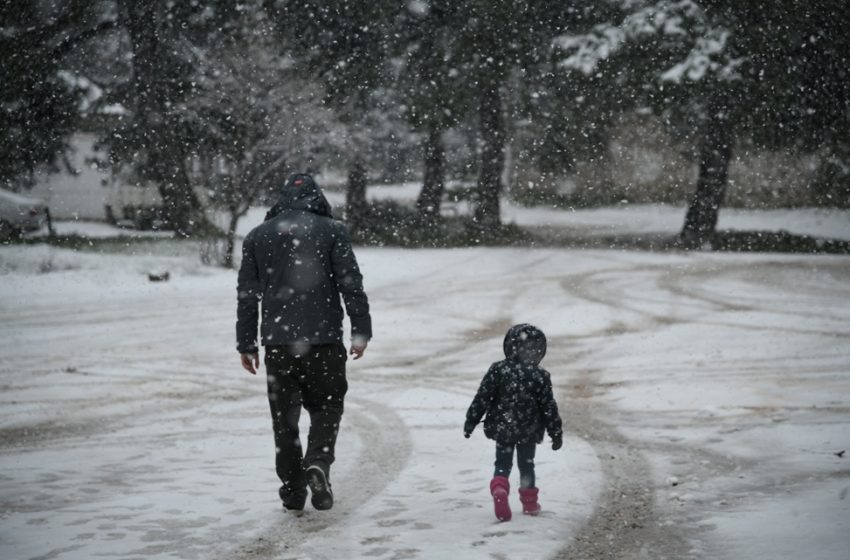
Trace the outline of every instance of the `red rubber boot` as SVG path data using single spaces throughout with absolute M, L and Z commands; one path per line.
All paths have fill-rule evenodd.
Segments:
M 510 488 L 509 480 L 505 477 L 501 476 L 495 476 L 490 483 L 490 488 L 494 503 L 495 515 L 499 521 L 510 521 L 512 516 L 508 500 Z
M 529 488 L 520 488 L 519 490 L 520 500 L 523 506 L 523 513 L 529 515 L 537 515 L 542 510 L 538 502 L 538 497 L 539 489 L 535 487 L 531 487 Z

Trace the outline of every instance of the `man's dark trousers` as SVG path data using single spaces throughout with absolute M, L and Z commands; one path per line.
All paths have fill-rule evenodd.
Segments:
M 318 465 L 327 473 L 334 460 L 334 450 L 343 410 L 344 397 L 347 391 L 347 381 L 345 376 L 346 350 L 341 343 L 324 345 L 302 345 L 266 346 L 265 361 L 268 377 L 268 396 L 273 424 L 276 452 L 276 472 L 283 484 L 281 495 L 300 493 L 305 487 L 304 469 L 311 465 Z M 311 420 L 306 453 L 302 454 L 298 423 L 300 418 L 302 405 L 308 412 Z

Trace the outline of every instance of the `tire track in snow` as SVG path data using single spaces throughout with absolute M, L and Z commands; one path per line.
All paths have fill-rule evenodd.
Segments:
M 684 443 L 633 440 L 625 436 L 611 423 L 614 418 L 626 424 L 646 425 L 638 415 L 624 413 L 593 399 L 597 390 L 606 388 L 596 382 L 597 371 L 580 371 L 566 397 L 565 429 L 586 439 L 595 449 L 602 465 L 604 486 L 594 513 L 569 545 L 556 557 L 560 560 L 613 560 L 625 558 L 701 558 L 701 551 L 693 548 L 692 540 L 700 530 L 699 521 L 705 513 L 692 508 L 669 511 L 658 497 L 660 490 L 647 456 L 666 456 L 676 464 L 687 464 L 697 473 L 696 480 L 732 476 L 740 470 L 747 472 L 760 468 L 740 458 L 730 457 Z M 766 262 L 755 268 L 750 264 L 706 262 L 686 265 L 636 266 L 572 275 L 562 280 L 561 285 L 570 294 L 613 310 L 627 313 L 624 324 L 618 322 L 594 335 L 650 332 L 660 326 L 679 323 L 722 325 L 737 329 L 844 337 L 848 332 L 833 332 L 775 325 L 766 327 L 718 321 L 707 316 L 725 312 L 762 313 L 800 320 L 816 316 L 800 302 L 788 308 L 774 309 L 766 302 L 753 298 L 730 302 L 708 286 L 727 280 L 757 284 L 767 283 L 773 269 L 783 263 Z M 644 284 L 670 295 L 665 300 L 676 306 L 667 314 L 657 308 L 658 294 Z M 784 292 L 793 293 L 790 284 L 773 280 Z M 569 348 L 569 340 L 556 343 L 555 348 Z M 847 476 L 844 471 L 827 475 L 840 478 Z M 814 477 L 807 473 L 800 479 L 810 482 Z M 760 483 L 753 486 L 760 493 L 766 488 Z M 621 280 L 628 277 L 631 284 L 624 287 Z M 835 271 L 844 271 L 842 264 Z M 790 477 L 783 484 L 794 482 Z
M 659 525 L 654 507 L 655 495 L 650 465 L 637 446 L 611 425 L 600 418 L 611 417 L 604 406 L 590 401 L 595 383 L 591 372 L 584 371 L 579 374 L 564 400 L 564 429 L 584 439 L 596 450 L 603 473 L 603 488 L 594 512 L 585 525 L 565 548 L 556 556 L 556 560 L 613 560 L 623 558 L 687 558 L 688 545 L 684 537 L 673 527 Z
M 625 436 L 605 419 L 615 417 L 607 406 L 594 400 L 598 372 L 585 369 L 575 373 L 567 390 L 562 392 L 560 400 L 565 430 L 587 441 L 595 451 L 602 469 L 603 483 L 593 514 L 557 555 L 556 560 L 615 560 L 625 558 L 688 558 L 689 546 L 684 534 L 672 526 L 661 526 L 655 506 L 655 494 L 651 466 L 637 444 Z M 635 274 L 648 274 L 656 278 L 670 268 L 666 266 L 626 266 L 626 267 L 573 275 L 561 279 L 560 284 L 565 291 L 579 298 L 616 310 L 634 314 L 638 323 L 624 324 L 619 322 L 604 330 L 609 332 L 641 332 L 661 325 L 689 321 L 683 317 L 644 309 L 639 302 L 631 302 L 615 289 L 600 281 L 600 276 L 615 274 L 617 279 L 628 273 L 630 279 Z M 579 361 L 573 346 L 574 341 L 553 339 L 550 358 L 559 363 L 570 364 Z M 686 305 L 700 308 L 708 302 L 687 300 Z
M 348 482 L 344 485 L 356 490 L 337 497 L 338 502 L 330 512 L 313 512 L 309 503 L 302 517 L 296 517 L 281 511 L 284 521 L 269 528 L 249 542 L 241 544 L 237 549 L 224 555 L 235 560 L 262 560 L 275 558 L 290 560 L 305 558 L 303 546 L 322 532 L 344 524 L 349 516 L 363 503 L 373 497 L 380 497 L 384 488 L 401 473 L 412 451 L 412 437 L 402 418 L 391 408 L 371 400 L 350 398 L 350 402 L 357 404 L 357 408 L 346 411 L 345 419 L 362 439 L 363 449 L 355 463 L 358 467 L 356 474 L 337 471 L 333 477 L 340 481 L 359 480 L 356 484 Z M 416 387 L 431 388 L 435 378 L 439 378 L 441 391 L 468 396 L 474 392 L 474 387 L 470 390 L 469 381 L 455 377 L 442 361 L 453 354 L 467 351 L 470 344 L 496 337 L 500 339 L 512 321 L 510 317 L 501 316 L 462 333 L 454 344 L 450 345 L 441 354 L 429 356 L 416 363 L 403 364 L 411 370 L 410 376 L 365 376 L 375 383 L 411 389 Z
M 334 471 L 332 477 L 338 488 L 344 486 L 347 492 L 335 496 L 334 508 L 326 512 L 314 512 L 308 502 L 303 515 L 299 517 L 280 509 L 280 522 L 274 524 L 247 543 L 240 544 L 235 550 L 225 553 L 223 557 L 235 560 L 254 560 L 273 559 L 294 560 L 305 557 L 300 551 L 304 542 L 325 530 L 341 524 L 365 502 L 376 496 L 401 472 L 408 460 L 412 449 L 411 438 L 403 421 L 391 408 L 373 400 L 350 397 L 347 402 L 358 406 L 345 409 L 342 437 L 349 437 L 344 432 L 351 429 L 361 438 L 362 448 L 354 464 L 357 468 L 350 471 Z
M 729 278 L 736 279 L 740 274 L 754 272 L 751 264 L 709 262 L 700 262 L 622 267 L 571 275 L 561 280 L 561 286 L 569 293 L 584 300 L 634 315 L 636 323 L 628 326 L 619 323 L 613 327 L 624 332 L 640 332 L 650 326 L 698 322 L 709 325 L 724 326 L 741 330 L 763 331 L 765 327 L 754 325 L 706 319 L 706 315 L 727 312 L 745 312 L 770 314 L 797 320 L 803 318 L 822 317 L 805 309 L 779 310 L 761 304 L 757 301 L 731 302 L 720 295 L 698 287 Z M 771 331 L 781 330 L 791 334 L 825 335 L 844 338 L 850 337 L 850 333 L 844 332 L 813 330 L 794 327 L 789 325 L 781 328 L 771 325 Z M 650 296 L 635 287 L 634 277 L 639 274 L 649 275 L 653 282 L 653 287 L 664 292 L 669 297 Z M 659 301 L 669 305 L 675 301 L 676 309 L 671 313 L 659 313 L 658 308 Z M 761 264 L 759 269 L 777 267 L 785 263 L 767 262 Z M 834 265 L 836 274 L 845 270 L 841 265 Z M 839 323 L 843 318 L 833 317 Z M 622 285 L 628 279 L 628 285 Z

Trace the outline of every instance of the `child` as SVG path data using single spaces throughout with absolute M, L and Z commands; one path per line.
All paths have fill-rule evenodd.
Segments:
M 554 397 L 549 373 L 538 365 L 546 353 L 546 338 L 542 331 L 530 324 L 519 324 L 510 328 L 504 339 L 505 360 L 493 363 L 485 375 L 467 412 L 464 433 L 467 439 L 484 415 L 484 434 L 496 442 L 495 474 L 490 483 L 496 517 L 501 521 L 510 521 L 511 513 L 508 501 L 510 472 L 512 468 L 514 447 L 517 451 L 517 463 L 520 474 L 519 494 L 524 514 L 534 515 L 539 514 L 538 489 L 535 485 L 534 460 L 536 444 L 543 442 L 544 428 L 552 439 L 552 450 L 558 450 L 562 445 L 562 423 Z

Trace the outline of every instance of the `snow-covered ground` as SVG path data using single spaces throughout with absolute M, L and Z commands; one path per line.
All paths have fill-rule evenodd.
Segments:
M 607 235 L 675 235 L 681 230 L 686 212 L 686 207 L 657 204 L 624 204 L 619 206 L 572 210 L 541 207 L 525 207 L 503 199 L 501 206 L 502 221 L 528 227 L 549 226 L 582 236 Z M 850 240 L 850 210 L 818 208 L 761 210 L 724 208 L 720 212 L 718 228 L 722 230 L 743 230 L 784 231 L 824 238 Z M 55 230 L 60 235 L 77 234 L 96 238 L 120 235 L 134 237 L 171 236 L 170 232 L 150 232 L 120 229 L 97 220 L 67 219 L 55 220 Z M 411 183 L 369 186 L 367 195 L 370 200 L 391 200 L 412 205 L 422 186 L 418 183 Z M 267 208 L 254 208 L 239 223 L 238 231 L 243 236 L 261 220 Z M 446 216 L 465 215 L 472 212 L 467 202 L 443 202 L 442 211 Z M 345 192 L 328 190 L 325 194 L 339 215 L 345 204 Z M 29 236 L 44 236 L 47 228 L 43 231 L 34 233 Z
M 687 209 L 683 206 L 656 204 L 624 204 L 619 206 L 572 210 L 541 207 L 524 207 L 504 199 L 501 203 L 501 215 L 503 222 L 526 226 L 553 226 L 584 235 L 654 234 L 674 235 L 681 231 Z M 719 215 L 718 230 L 740 230 L 787 231 L 794 234 L 802 234 L 826 238 L 850 240 L 850 211 L 824 208 L 754 210 L 750 209 L 722 208 Z M 415 201 L 422 186 L 418 182 L 394 185 L 370 186 L 367 195 L 370 200 L 391 200 L 411 204 Z M 444 202 L 442 212 L 446 215 L 465 215 L 471 212 L 468 203 Z M 328 192 L 327 196 L 334 206 L 341 209 L 344 205 L 344 192 Z
M 201 266 L 195 256 L 97 254 L 37 246 L 0 247 L 0 558 L 280 559 L 395 558 L 594 558 L 606 550 L 624 558 L 826 559 L 845 558 L 850 545 L 850 458 L 839 452 L 850 449 L 850 257 L 477 248 L 449 250 L 358 249 L 372 308 L 376 335 L 363 359 L 349 364 L 350 390 L 332 478 L 338 502 L 330 512 L 309 511 L 300 519 L 286 514 L 279 505 L 264 380 L 241 371 L 234 348 L 235 273 Z M 538 478 L 544 515 L 497 523 L 486 487 L 492 474 L 493 446 L 478 430 L 469 441 L 461 436 L 464 411 L 489 363 L 500 358 L 503 332 L 514 322 L 534 322 L 549 335 L 550 350 L 543 364 L 552 372 L 567 433 L 563 450 L 538 449 Z M 808 233 L 806 213 L 787 213 L 783 229 Z M 146 272 L 171 271 L 169 282 L 149 283 Z

